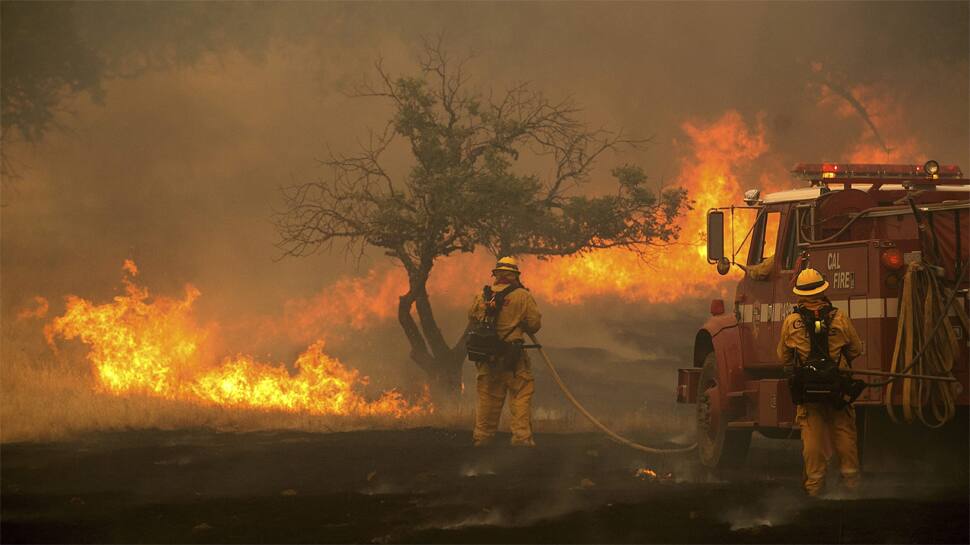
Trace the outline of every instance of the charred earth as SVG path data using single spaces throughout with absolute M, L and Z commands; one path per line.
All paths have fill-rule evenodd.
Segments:
M 226 433 L 201 430 L 94 433 L 54 443 L 8 443 L 2 445 L 2 534 L 5 543 L 104 542 L 182 543 L 417 542 L 628 542 L 968 543 L 968 484 L 918 474 L 870 473 L 860 498 L 841 497 L 834 480 L 827 498 L 812 501 L 801 495 L 799 443 L 757 439 L 752 446 L 749 469 L 732 474 L 710 474 L 698 467 L 690 454 L 664 458 L 647 456 L 611 443 L 596 434 L 538 434 L 536 449 L 519 450 L 504 446 L 505 435 L 493 449 L 473 450 L 467 430 L 417 429 L 316 434 L 297 432 Z

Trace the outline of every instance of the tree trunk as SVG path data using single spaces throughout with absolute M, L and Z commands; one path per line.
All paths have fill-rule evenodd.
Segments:
M 425 287 L 427 276 L 411 279 L 409 292 L 399 298 L 398 318 L 411 347 L 410 357 L 428 376 L 433 397 L 437 405 L 447 407 L 456 402 L 460 393 L 462 367 L 466 354 L 465 349 L 464 332 L 454 346 L 449 346 L 446 342 L 433 314 L 432 308 Z M 416 309 L 419 322 L 415 320 L 411 312 L 412 306 Z

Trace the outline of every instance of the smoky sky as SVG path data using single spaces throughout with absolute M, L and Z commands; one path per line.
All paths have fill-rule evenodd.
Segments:
M 60 67 L 57 56 L 81 47 L 98 61 L 86 68 L 96 84 L 62 92 L 53 127 L 31 143 L 10 134 L 4 151 L 18 173 L 5 188 L 2 216 L 2 308 L 5 321 L 36 294 L 48 297 L 57 313 L 67 292 L 102 299 L 118 290 L 122 260 L 132 257 L 143 271 L 143 282 L 159 293 L 178 294 L 186 281 L 201 289 L 200 312 L 212 320 L 277 309 L 284 299 L 314 294 L 339 276 L 355 272 L 356 262 L 339 251 L 280 261 L 271 219 L 281 185 L 327 176 L 317 163 L 329 150 L 348 151 L 389 116 L 390 108 L 378 99 L 350 99 L 344 91 L 372 71 L 378 56 L 393 74 L 414 74 L 421 37 L 441 35 L 454 55 L 474 54 L 469 69 L 474 85 L 484 91 L 524 80 L 551 97 L 574 97 L 589 125 L 619 128 L 652 141 L 645 149 L 604 158 L 597 173 L 623 162 L 638 162 L 653 180 L 675 178 L 684 155 L 684 121 L 709 122 L 734 109 L 749 123 L 764 122 L 771 164 L 840 160 L 865 131 L 859 118 L 825 115 L 810 84 L 822 74 L 847 85 L 883 89 L 905 114 L 886 139 L 913 137 L 933 159 L 970 168 L 967 2 L 578 3 L 39 3 L 3 2 L 4 62 L 13 69 L 29 72 L 47 52 L 46 66 Z M 385 261 L 377 251 L 366 254 L 363 268 Z M 469 285 L 469 299 L 480 283 L 477 279 Z M 53 35 L 44 28 L 71 29 Z

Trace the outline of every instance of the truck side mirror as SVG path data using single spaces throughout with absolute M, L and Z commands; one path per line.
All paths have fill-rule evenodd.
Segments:
M 707 259 L 709 263 L 716 263 L 720 261 L 724 258 L 724 211 L 712 210 L 707 213 Z

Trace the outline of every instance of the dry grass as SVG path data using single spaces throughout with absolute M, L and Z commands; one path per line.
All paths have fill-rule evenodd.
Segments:
M 0 408 L 0 442 L 61 440 L 69 438 L 75 434 L 97 430 L 208 428 L 221 431 L 298 430 L 317 432 L 345 431 L 366 428 L 395 428 L 429 425 L 434 417 L 412 417 L 401 419 L 380 417 L 325 416 L 239 409 L 195 404 L 136 395 L 121 397 L 95 392 L 92 384 L 58 371 L 39 370 L 13 373 L 16 378 L 4 380 Z
M 326 416 L 203 405 L 141 395 L 117 396 L 98 392 L 81 346 L 65 346 L 62 353 L 55 355 L 42 341 L 36 328 L 26 329 L 5 324 L 0 364 L 0 442 L 41 441 L 63 440 L 84 432 L 112 430 L 205 428 L 233 432 L 272 430 L 297 430 L 313 432 L 328 432 L 364 429 L 395 429 L 424 426 L 472 430 L 474 415 L 474 393 L 466 393 L 459 409 L 400 419 L 389 417 Z M 660 409 L 641 408 L 635 411 L 598 415 L 607 426 L 632 437 L 677 437 L 693 430 L 692 415 L 682 407 L 672 406 Z M 539 433 L 591 432 L 596 429 L 570 406 L 564 410 L 536 407 L 534 411 L 534 428 Z M 507 429 L 507 410 L 500 429 Z
M 117 396 L 98 392 L 82 352 L 66 352 L 56 356 L 46 348 L 38 349 L 35 343 L 5 339 L 0 367 L 0 442 L 63 440 L 79 433 L 101 430 L 208 428 L 223 431 L 253 431 L 275 429 L 321 432 L 340 431 L 367 428 L 397 428 L 441 424 L 444 419 L 431 415 L 399 419 L 385 417 L 326 416 L 224 407 L 169 400 L 142 395 Z
M 473 424 L 473 409 L 464 409 L 460 412 L 403 418 L 380 417 L 324 416 L 209 406 L 136 395 L 121 397 L 96 392 L 93 380 L 83 372 L 52 365 L 33 366 L 12 364 L 4 360 L 0 408 L 0 442 L 62 440 L 79 433 L 98 430 L 210 428 L 215 430 L 237 432 L 268 430 L 297 430 L 313 432 L 329 432 L 362 429 L 395 429 L 423 426 L 434 426 L 470 430 Z M 637 436 L 647 432 L 652 436 L 677 436 L 692 428 L 692 419 L 677 410 L 654 412 L 639 411 L 621 418 L 604 418 L 603 423 L 616 431 Z M 534 421 L 535 431 L 542 433 L 592 432 L 596 429 L 575 411 L 545 414 L 540 410 Z M 507 414 L 500 427 L 507 430 Z

